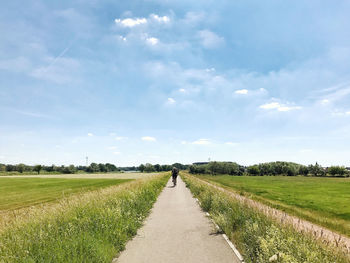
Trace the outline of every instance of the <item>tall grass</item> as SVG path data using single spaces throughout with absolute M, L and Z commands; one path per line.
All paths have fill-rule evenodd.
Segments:
M 117 187 L 113 187 L 67 199 L 56 206 L 47 210 L 51 214 L 45 214 L 43 209 L 23 220 L 19 219 L 12 225 L 0 232 L 0 262 L 110 262 L 124 247 L 127 241 L 135 234 L 150 210 L 170 176 L 162 174 L 154 177 L 125 184 Z
M 292 228 L 281 224 L 244 203 L 238 201 L 227 194 L 219 191 L 212 187 L 190 176 L 184 176 L 184 180 L 194 195 L 200 200 L 203 210 L 209 212 L 215 221 L 238 248 L 242 254 L 246 262 L 258 263 L 267 262 L 308 262 L 313 263 L 322 262 L 350 262 L 349 257 L 342 251 L 334 247 L 330 246 L 329 247 L 314 240 L 312 236 L 306 233 L 299 233 Z

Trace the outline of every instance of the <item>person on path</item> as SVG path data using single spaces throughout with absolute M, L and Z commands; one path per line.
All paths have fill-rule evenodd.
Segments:
M 172 181 L 174 185 L 175 188 L 176 185 L 177 178 L 179 171 L 176 167 L 173 167 L 172 170 Z

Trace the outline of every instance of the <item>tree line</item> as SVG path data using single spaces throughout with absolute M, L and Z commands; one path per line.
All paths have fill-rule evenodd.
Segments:
M 142 164 L 138 167 L 138 171 L 143 172 L 158 172 L 167 171 L 171 171 L 173 167 L 175 167 L 180 170 L 187 170 L 189 167 L 189 165 L 185 165 L 180 163 L 175 163 L 171 165 L 163 165 L 157 164 L 153 165 L 149 163 L 145 163 L 147 164 Z
M 120 171 L 120 169 L 113 164 L 108 163 L 102 164 L 104 163 L 92 163 L 88 166 L 80 166 L 70 165 L 66 166 L 62 165 L 60 166 L 52 165 L 48 166 L 42 165 L 32 165 L 18 164 L 14 165 L 10 164 L 0 164 L 0 172 L 19 173 L 35 173 L 40 174 L 41 172 L 50 173 L 56 173 L 71 174 L 80 172 L 93 173 L 97 173 L 101 172 L 103 173 Z
M 274 176 L 278 175 L 289 176 L 313 176 L 322 177 L 326 176 L 343 177 L 349 177 L 349 171 L 343 166 L 333 166 L 324 168 L 316 162 L 316 165 L 308 165 L 308 166 L 291 162 L 280 162 L 282 161 L 262 163 L 249 166 L 243 166 L 238 164 L 234 162 L 214 162 L 216 161 L 205 164 L 197 165 L 193 165 L 189 166 L 189 172 L 193 174 L 208 174 L 215 175 L 224 174 L 242 176 L 240 175 L 257 176 Z
M 66 166 L 62 165 L 60 166 L 52 165 L 48 166 L 42 165 L 32 165 L 18 164 L 14 165 L 10 164 L 0 164 L 0 173 L 35 173 L 40 174 L 41 172 L 48 173 L 64 174 L 83 173 L 103 173 L 112 172 L 135 171 L 143 172 L 147 173 L 152 172 L 156 172 L 171 171 L 174 166 L 180 170 L 187 170 L 193 174 L 206 174 L 217 175 L 224 174 L 242 176 L 242 175 L 255 176 L 274 176 L 278 175 L 291 176 L 313 176 L 322 177 L 326 176 L 343 177 L 349 177 L 350 173 L 344 166 L 333 166 L 325 168 L 317 163 L 313 165 L 304 165 L 291 162 L 281 162 L 281 161 L 256 164 L 249 166 L 245 166 L 238 164 L 235 162 L 218 162 L 214 161 L 207 163 L 201 163 L 190 165 L 185 165 L 180 163 L 176 163 L 169 165 L 164 163 L 163 165 L 146 163 L 139 166 L 121 167 L 108 163 L 92 163 L 88 166 L 76 166 L 72 165 Z

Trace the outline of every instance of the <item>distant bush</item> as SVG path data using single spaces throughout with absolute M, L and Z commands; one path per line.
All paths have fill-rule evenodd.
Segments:
M 213 161 L 215 162 L 209 162 L 208 164 L 194 165 L 189 166 L 189 172 L 193 174 L 209 174 L 216 175 L 220 174 L 239 175 L 243 175 L 244 171 L 244 167 L 234 162 L 219 162 Z
M 349 171 L 343 166 L 332 166 L 327 169 L 327 173 L 331 176 L 337 176 L 348 177 L 349 175 Z

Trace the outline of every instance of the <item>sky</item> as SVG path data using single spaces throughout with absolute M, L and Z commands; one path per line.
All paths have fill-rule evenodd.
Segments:
M 253 0 L 140 0 L 94 0 L 26 1 L 12 0 L 1 3 L 0 17 L 0 163 L 85 165 L 87 155 L 89 162 L 109 162 L 121 166 L 138 165 L 142 163 L 190 163 L 198 161 L 234 161 L 244 165 L 272 161 L 290 161 L 306 164 L 318 162 L 322 165 L 350 165 L 350 1 L 340 0 L 335 5 L 333 0 L 271 0 L 267 1 Z

